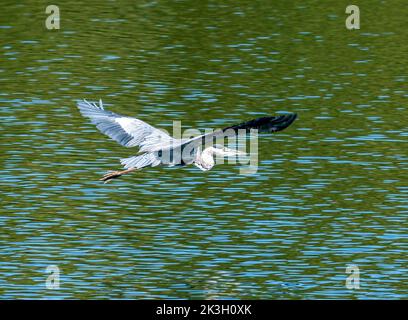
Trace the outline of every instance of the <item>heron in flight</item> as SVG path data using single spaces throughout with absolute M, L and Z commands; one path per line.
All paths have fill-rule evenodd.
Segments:
M 243 133 L 250 133 L 251 129 L 256 129 L 260 132 L 276 132 L 285 129 L 297 118 L 296 114 L 262 117 L 189 139 L 175 139 L 162 131 L 138 119 L 117 114 L 104 109 L 101 99 L 98 103 L 85 101 L 80 101 L 77 105 L 82 115 L 89 118 L 94 125 L 102 132 L 125 147 L 139 147 L 139 155 L 121 159 L 121 163 L 126 170 L 107 172 L 100 180 L 107 182 L 122 175 L 145 167 L 162 165 L 167 166 L 181 166 L 193 164 L 204 171 L 210 170 L 215 164 L 214 156 L 224 157 L 246 155 L 246 153 L 214 144 L 202 149 L 203 142 L 219 137 L 227 137 Z

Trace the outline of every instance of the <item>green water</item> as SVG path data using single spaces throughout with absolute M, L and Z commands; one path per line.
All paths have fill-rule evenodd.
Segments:
M 357 1 L 361 11 L 361 30 L 345 29 L 347 1 L 91 1 L 87 6 L 70 1 L 60 2 L 61 30 L 46 30 L 44 1 L 3 1 L 0 13 L 0 202 L 0 298 L 112 298 L 255 299 L 408 298 L 407 183 L 408 26 L 406 1 Z M 218 165 L 207 173 L 195 168 L 151 168 L 102 185 L 98 180 L 107 170 L 120 169 L 119 158 L 131 156 L 136 150 L 124 148 L 103 135 L 77 112 L 76 101 L 83 98 L 97 100 L 102 97 L 107 108 L 118 113 L 135 116 L 155 126 L 170 130 L 174 120 L 181 121 L 183 128 L 218 128 L 260 116 L 286 112 L 298 112 L 298 119 L 288 130 L 259 138 L 259 169 L 255 175 L 239 175 L 239 165 Z M 60 289 L 45 288 L 47 265 L 60 267 Z M 360 268 L 360 289 L 348 289 L 345 285 L 349 263 Z

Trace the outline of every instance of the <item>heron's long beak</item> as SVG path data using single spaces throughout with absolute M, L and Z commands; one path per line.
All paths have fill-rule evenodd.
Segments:
M 244 152 L 238 150 L 226 148 L 224 148 L 224 155 L 227 156 L 247 156 L 247 154 L 248 153 Z

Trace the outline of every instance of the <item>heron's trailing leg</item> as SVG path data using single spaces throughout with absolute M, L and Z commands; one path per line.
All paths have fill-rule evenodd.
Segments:
M 109 172 L 103 176 L 100 180 L 105 182 L 106 183 L 112 179 L 114 179 L 119 177 L 122 175 L 133 171 L 137 169 L 135 168 L 131 168 L 126 170 L 121 171 L 117 171 Z

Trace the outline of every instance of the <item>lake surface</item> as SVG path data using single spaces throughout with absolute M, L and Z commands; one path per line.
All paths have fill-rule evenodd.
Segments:
M 407 110 L 408 100 L 408 33 L 406 1 L 360 1 L 361 30 L 347 30 L 345 25 L 347 1 L 263 1 L 103 1 L 88 6 L 65 0 L 60 6 L 61 21 L 60 30 L 45 29 L 45 5 L 39 1 L 3 4 L 0 14 L 0 200 L 0 298 L 142 299 L 147 298 L 216 299 L 257 299 L 408 298 L 408 196 Z M 119 159 L 135 154 L 137 150 L 124 148 L 100 133 L 76 108 L 77 100 L 103 100 L 108 110 L 140 118 L 159 128 L 171 130 L 173 120 L 181 121 L 183 128 L 218 128 L 265 115 L 296 111 L 298 118 L 286 131 L 259 137 L 259 166 L 256 175 L 239 175 L 239 165 L 220 164 L 207 173 L 195 168 L 150 168 L 104 184 L 97 180 L 107 171 L 120 169 Z M 360 270 L 360 289 L 346 288 L 346 267 L 355 264 Z M 48 265 L 60 267 L 60 289 L 45 288 Z

